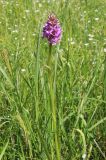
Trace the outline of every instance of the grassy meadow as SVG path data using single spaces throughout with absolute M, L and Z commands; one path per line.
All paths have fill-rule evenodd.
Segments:
M 0 0 L 0 160 L 106 160 L 106 56 L 106 0 Z M 60 43 L 52 47 L 52 54 L 49 53 L 49 46 L 47 40 L 42 38 L 42 30 L 43 26 L 47 20 L 50 13 L 54 13 L 59 20 L 62 30 L 62 38 Z M 48 56 L 50 61 L 48 64 Z

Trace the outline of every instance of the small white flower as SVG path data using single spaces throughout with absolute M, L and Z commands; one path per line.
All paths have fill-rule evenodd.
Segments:
M 5 1 L 1 0 L 2 5 L 4 2 Z
M 95 21 L 98 21 L 100 19 L 97 17 L 96 16 Z
M 15 27 L 18 27 L 17 23 L 16 25 L 15 23 Z
M 93 37 L 89 37 L 89 41 L 92 41 L 93 39 Z
M 73 41 L 71 41 L 70 44 L 73 45 L 76 43 Z
M 40 4 L 39 2 L 39 8 L 43 7 L 42 6 L 41 2 Z
M 25 37 L 23 37 L 23 42 L 25 39 Z
M 29 10 L 25 10 L 26 13 L 29 13 L 31 11 Z
M 8 3 L 10 2 L 6 2 L 6 5 L 10 4 Z
M 37 34 L 34 33 L 31 35 L 35 36 Z
M 92 20 L 88 20 L 88 23 L 92 22 L 90 21 Z
M 23 68 L 22 67 L 21 72 L 25 72 L 27 70 Z
M 14 30 L 11 32 L 15 33 L 18 33 L 18 30 Z
M 94 36 L 95 35 L 89 34 L 88 36 L 93 38 Z
M 83 159 L 85 160 L 86 156 L 86 154 L 85 152 L 82 156 Z
M 87 46 L 90 44 L 88 43 L 83 44 L 86 46 Z
M 73 38 L 71 38 L 70 41 L 73 41 Z
M 19 6 L 18 2 L 17 4 L 16 2 L 16 6 Z
M 106 48 L 104 48 L 104 52 L 106 53 Z
M 10 26 L 9 28 L 8 26 L 8 30 L 11 30 Z

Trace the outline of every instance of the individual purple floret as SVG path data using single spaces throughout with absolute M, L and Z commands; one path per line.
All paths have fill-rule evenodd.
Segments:
M 54 14 L 51 14 L 48 18 L 48 19 L 44 27 L 43 28 L 43 37 L 46 38 L 47 38 L 48 42 L 52 45 L 54 45 L 58 43 L 60 41 L 62 33 L 62 29 L 61 28 L 58 20 Z

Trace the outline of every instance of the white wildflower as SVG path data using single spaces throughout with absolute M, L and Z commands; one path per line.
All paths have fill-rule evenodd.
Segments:
M 95 35 L 89 34 L 88 36 L 93 38 L 94 36 Z
M 25 72 L 27 70 L 23 68 L 22 67 L 21 72 Z
M 100 19 L 97 17 L 96 16 L 95 21 L 98 21 Z
M 104 52 L 106 53 L 106 48 L 104 48 Z
M 11 32 L 15 33 L 18 33 L 18 30 L 14 30 Z
M 25 10 L 26 13 L 29 13 L 31 11 L 29 10 Z
M 34 33 L 31 35 L 35 36 L 37 34 Z
M 86 156 L 85 152 L 82 156 L 83 160 L 85 160 Z
M 68 38 L 68 42 L 70 42 L 70 38 Z
M 88 23 L 92 22 L 90 21 L 92 20 L 88 20 Z
M 83 44 L 86 46 L 87 46 L 90 44 L 88 43 Z
M 25 37 L 23 37 L 23 42 L 25 39 Z
M 73 41 L 71 41 L 70 44 L 73 45 L 76 43 Z
M 89 37 L 89 41 L 92 41 L 93 39 L 93 37 Z
M 17 4 L 16 2 L 16 6 L 19 6 L 18 2 Z
M 39 2 L 39 8 L 43 7 L 42 6 L 41 2 L 40 4 Z
M 17 23 L 16 25 L 15 23 L 15 27 L 18 27 Z

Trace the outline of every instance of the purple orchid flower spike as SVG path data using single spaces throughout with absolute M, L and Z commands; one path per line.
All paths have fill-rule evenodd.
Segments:
M 51 14 L 48 18 L 48 19 L 46 23 L 43 28 L 43 38 L 46 38 L 48 41 L 50 45 L 55 45 L 60 42 L 62 34 L 62 30 L 58 20 L 54 14 Z

